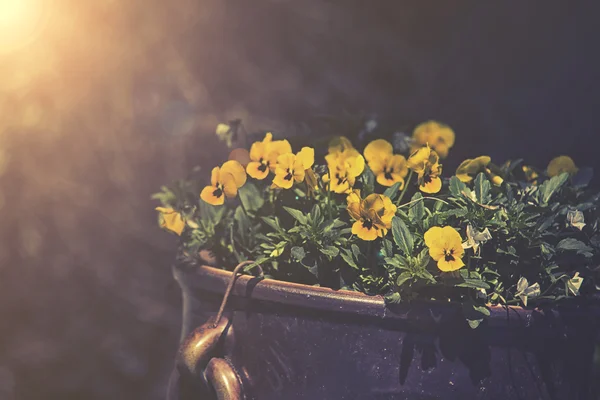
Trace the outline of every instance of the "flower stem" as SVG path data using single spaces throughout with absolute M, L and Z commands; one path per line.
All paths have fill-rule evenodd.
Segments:
M 423 198 L 416 199 L 406 203 L 398 207 L 399 208 L 406 207 L 416 203 L 420 201 L 422 201 L 426 199 L 429 199 L 441 202 L 447 205 L 449 205 L 451 204 L 441 199 L 434 197 L 421 197 Z
M 398 205 L 399 206 L 404 196 L 409 184 L 413 174 L 413 170 L 412 169 L 410 170 L 403 189 L 397 201 L 396 200 L 396 205 Z

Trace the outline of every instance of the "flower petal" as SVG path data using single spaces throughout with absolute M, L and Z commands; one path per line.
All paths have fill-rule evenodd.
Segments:
M 362 221 L 356 221 L 352 226 L 352 234 L 357 235 L 361 239 L 367 241 L 372 241 L 377 239 L 378 235 L 377 230 L 372 228 L 369 229 L 364 227 Z
M 185 223 L 180 213 L 176 212 L 173 208 L 156 207 L 156 210 L 161 213 L 161 219 L 160 226 L 175 233 L 180 236 L 184 229 Z
M 568 172 L 570 174 L 575 174 L 578 170 L 573 160 L 568 156 L 563 155 L 555 158 L 551 160 L 547 168 L 547 173 L 549 177 L 556 176 L 564 172 Z
M 450 272 L 455 271 L 461 268 L 465 265 L 461 258 L 455 258 L 454 260 L 448 261 L 443 257 L 438 260 L 438 261 L 437 265 L 440 270 L 444 272 Z
M 221 181 L 224 193 L 227 198 L 233 198 L 237 195 L 238 187 L 235 178 L 232 174 L 228 173 L 221 173 Z
M 247 165 L 246 170 L 247 174 L 253 178 L 256 179 L 261 180 L 265 179 L 268 175 L 269 173 L 269 169 L 267 165 L 254 161 L 252 161 Z
M 245 183 L 247 179 L 246 171 L 242 165 L 238 161 L 230 160 L 226 162 L 221 166 L 221 175 L 224 173 L 229 174 L 233 177 L 235 184 L 237 188 L 242 187 Z M 224 177 L 220 176 L 221 182 L 223 182 L 223 178 Z
M 308 147 L 303 147 L 300 152 L 296 155 L 296 157 L 300 162 L 302 166 L 302 169 L 305 170 L 311 167 L 314 163 L 314 148 Z
M 211 184 L 212 186 L 216 186 L 217 185 L 219 180 L 220 168 L 218 167 L 214 167 L 211 172 Z
M 430 178 L 430 181 L 421 185 L 420 186 L 420 190 L 425 193 L 432 194 L 437 193 L 441 190 L 442 184 L 442 180 L 438 177 L 432 177 L 434 178 Z
M 202 191 L 200 195 L 201 199 L 207 203 L 213 205 L 220 205 L 224 204 L 224 199 L 225 197 L 223 191 L 219 189 L 215 186 L 206 186 Z
M 383 139 L 378 139 L 369 143 L 365 148 L 363 154 L 368 163 L 369 163 L 373 160 L 384 158 L 389 155 L 393 153 L 393 146 L 387 141 Z

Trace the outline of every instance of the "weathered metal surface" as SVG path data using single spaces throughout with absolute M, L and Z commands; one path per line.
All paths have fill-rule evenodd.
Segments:
M 247 399 L 408 399 L 428 400 L 433 399 L 596 399 L 595 370 L 593 356 L 598 337 L 599 310 L 590 305 L 555 311 L 534 311 L 517 308 L 492 308 L 490 320 L 475 331 L 469 328 L 456 305 L 436 302 L 421 302 L 386 308 L 382 297 L 241 276 L 236 280 L 228 305 L 229 329 L 235 331 L 235 342 L 218 350 L 239 378 Z M 207 267 L 186 267 L 175 267 L 174 273 L 182 288 L 186 305 L 184 327 L 199 326 L 215 314 L 231 276 L 230 272 Z M 201 394 L 194 382 L 178 382 L 175 376 L 171 395 L 173 400 L 191 398 L 209 399 L 216 398 L 214 393 Z

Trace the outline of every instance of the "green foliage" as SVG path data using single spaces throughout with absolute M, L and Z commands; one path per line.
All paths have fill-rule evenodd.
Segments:
M 409 201 L 400 202 L 406 191 L 415 189 L 415 181 L 407 182 L 401 192 L 399 182 L 385 188 L 380 186 L 368 165 L 354 183 L 363 200 L 371 193 L 381 193 L 398 204 L 395 214 L 385 229 L 378 228 L 376 240 L 366 241 L 351 233 L 354 224 L 355 232 L 374 222 L 383 223 L 383 210 L 376 215 L 371 213 L 368 221 L 356 221 L 347 213 L 346 194 L 328 192 L 329 185 L 321 178 L 327 175 L 326 167 L 318 165 L 313 167 L 317 181 L 316 188 L 303 181 L 289 190 L 276 189 L 265 181 L 248 180 L 235 200 L 227 200 L 224 206 L 213 206 L 197 199 L 201 186 L 196 182 L 180 181 L 152 196 L 164 206 L 179 211 L 187 223 L 181 238 L 181 250 L 188 259 L 197 259 L 199 250 L 210 247 L 223 265 L 230 268 L 242 260 L 254 260 L 269 277 L 315 285 L 358 290 L 365 293 L 382 295 L 388 304 L 420 299 L 460 301 L 466 321 L 474 329 L 490 316 L 490 305 L 522 305 L 530 307 L 569 299 L 595 292 L 600 285 L 600 194 L 589 191 L 590 172 L 584 169 L 575 175 L 564 173 L 550 178 L 540 171 L 535 185 L 518 178 L 522 160 L 516 160 L 494 170 L 502 174 L 503 182 L 490 178 L 489 170 L 478 172 L 468 184 L 454 176 L 445 181 L 440 193 L 424 195 L 417 191 Z M 464 254 L 457 255 L 463 262 L 456 271 L 443 272 L 438 265 L 441 258 L 423 240 L 430 228 L 447 226 L 457 231 L 465 248 Z

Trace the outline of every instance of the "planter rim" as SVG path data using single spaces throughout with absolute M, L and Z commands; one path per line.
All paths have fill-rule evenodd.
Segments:
M 460 304 L 456 303 L 428 300 L 417 301 L 395 305 L 387 305 L 381 295 L 369 295 L 355 291 L 332 289 L 252 276 L 243 274 L 237 277 L 231 292 L 231 297 L 268 302 L 280 305 L 297 307 L 310 310 L 384 319 L 399 320 L 428 320 L 435 321 L 442 313 L 453 312 L 460 312 Z M 174 276 L 184 291 L 190 292 L 201 291 L 224 295 L 227 286 L 232 278 L 232 272 L 208 266 L 174 265 L 173 270 Z M 527 309 L 517 306 L 489 306 L 490 313 L 488 324 L 495 326 L 530 326 L 532 314 L 548 314 L 549 310 Z M 549 313 L 556 314 L 555 310 Z

